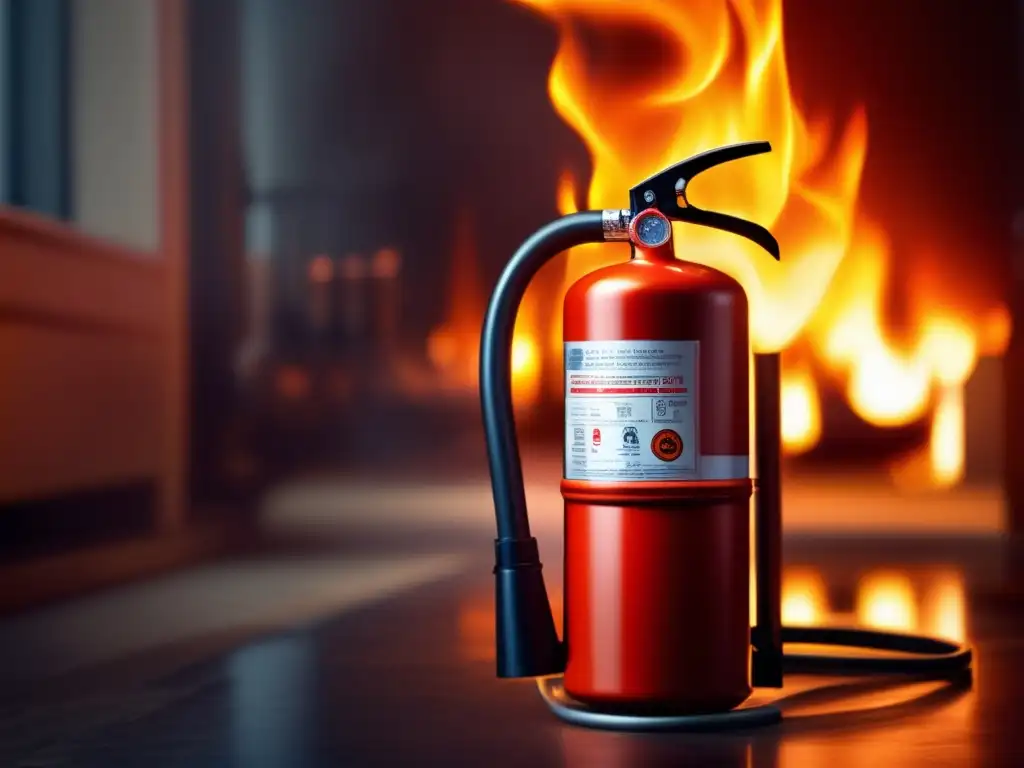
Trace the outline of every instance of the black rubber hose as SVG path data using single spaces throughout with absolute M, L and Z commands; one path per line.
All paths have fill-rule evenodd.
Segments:
M 564 216 L 539 229 L 520 246 L 500 276 L 492 296 L 484 322 L 481 339 L 479 382 L 484 431 L 493 489 L 498 538 L 504 540 L 529 540 L 530 534 L 522 470 L 518 447 L 511 391 L 511 353 L 516 316 L 527 287 L 540 268 L 556 255 L 574 246 L 604 241 L 603 216 L 602 211 L 590 211 Z
M 561 252 L 578 245 L 604 241 L 603 211 L 591 211 L 564 216 L 537 231 L 520 246 L 499 278 L 486 313 L 481 338 L 479 383 L 484 430 L 491 477 L 496 520 L 495 563 L 496 667 L 499 678 L 539 677 L 564 671 L 564 646 L 558 637 L 543 577 L 538 545 L 530 530 L 512 400 L 511 359 L 514 329 L 519 306 L 531 280 L 544 264 Z
M 911 655 L 889 656 L 868 655 L 852 656 L 825 654 L 800 654 L 784 652 L 783 657 L 784 670 L 789 673 L 845 675 L 862 674 L 894 674 L 943 677 L 965 670 L 972 664 L 972 652 L 970 648 L 956 643 L 930 637 L 861 629 L 818 627 L 782 627 L 782 643 L 831 646 L 883 651 Z

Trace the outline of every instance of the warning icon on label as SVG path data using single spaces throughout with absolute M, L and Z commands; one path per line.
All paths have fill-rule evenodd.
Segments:
M 652 453 L 659 459 L 666 462 L 670 462 L 676 459 L 682 454 L 683 448 L 683 443 L 679 434 L 672 430 L 666 429 L 658 432 L 652 440 L 651 445 Z

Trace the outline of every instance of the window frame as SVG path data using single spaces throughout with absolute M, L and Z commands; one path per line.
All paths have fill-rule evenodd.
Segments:
M 0 53 L 4 58 L 0 71 L 0 118 L 3 122 L 0 132 L 3 177 L 0 181 L 0 203 L 22 208 L 56 219 L 68 220 L 73 217 L 72 185 L 71 61 L 71 0 L 0 0 L 3 22 L 0 26 Z

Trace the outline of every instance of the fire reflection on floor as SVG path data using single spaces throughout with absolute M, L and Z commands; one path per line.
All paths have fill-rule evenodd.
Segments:
M 916 633 L 960 642 L 967 641 L 966 595 L 963 574 L 959 569 L 943 565 L 910 569 L 882 568 L 869 570 L 853 579 L 853 610 L 845 610 L 831 598 L 829 586 L 821 569 L 805 565 L 795 565 L 784 569 L 782 595 L 783 624 L 798 626 L 857 626 L 883 630 Z M 489 661 L 494 659 L 494 631 L 493 597 L 488 589 L 482 589 L 463 602 L 458 619 L 462 656 L 468 660 Z M 559 632 L 562 624 L 562 584 L 553 580 L 547 585 Z M 831 586 L 840 590 L 847 585 L 837 583 Z
M 566 767 L 657 765 L 734 765 L 738 768 L 786 765 L 830 765 L 834 768 L 851 768 L 876 762 L 889 766 L 917 764 L 923 756 L 940 757 L 942 764 L 966 764 L 970 757 L 970 742 L 949 737 L 970 729 L 977 707 L 977 697 L 968 693 L 972 685 L 964 680 L 928 681 L 870 677 L 840 678 L 790 675 L 781 691 L 755 690 L 750 702 L 773 702 L 783 710 L 784 727 L 716 739 L 715 735 L 686 737 L 684 762 L 679 741 L 668 738 L 634 739 L 619 734 L 566 727 L 557 732 Z M 917 633 L 958 641 L 968 639 L 965 575 L 960 568 L 944 564 L 915 567 L 879 567 L 838 577 L 828 565 L 798 565 L 786 567 L 783 580 L 783 614 L 786 625 L 855 626 Z M 494 664 L 494 619 L 491 592 L 483 588 L 462 603 L 458 619 L 461 657 L 467 661 Z M 560 632 L 563 588 L 553 573 L 548 587 Z M 796 652 L 831 652 L 824 649 L 792 648 Z
M 866 572 L 857 579 L 853 612 L 836 611 L 831 605 L 825 581 L 816 569 L 804 566 L 786 569 L 783 578 L 783 596 L 782 611 L 784 623 L 805 626 L 851 624 L 883 630 L 920 633 L 957 641 L 966 640 L 965 590 L 962 573 L 956 569 L 943 567 L 914 572 L 896 569 L 879 569 Z

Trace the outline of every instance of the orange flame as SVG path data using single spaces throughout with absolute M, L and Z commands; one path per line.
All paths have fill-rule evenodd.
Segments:
M 786 568 L 783 572 L 781 613 L 783 622 L 788 625 L 811 626 L 821 625 L 828 618 L 830 610 L 826 585 L 822 577 L 816 570 L 807 568 Z
M 427 340 L 427 357 L 441 374 L 445 383 L 459 389 L 471 389 L 476 386 L 479 355 L 479 334 L 485 307 L 484 294 L 478 272 L 475 232 L 469 211 L 462 209 L 457 217 L 451 270 L 452 278 L 447 304 L 448 312 L 446 320 L 430 333 Z M 522 329 L 531 323 L 530 315 L 521 313 L 517 320 L 512 359 L 513 391 L 517 407 L 528 408 L 536 402 L 540 393 L 540 357 L 536 343 L 531 336 L 523 334 Z
M 785 385 L 782 390 L 781 414 L 782 418 L 781 428 L 783 442 L 791 453 L 795 454 L 804 452 L 814 447 L 820 437 L 822 428 L 818 386 L 809 367 L 801 366 L 786 369 Z
M 991 320 L 977 322 L 951 310 L 934 295 L 916 296 L 918 337 L 898 346 L 883 325 L 889 248 L 882 229 L 857 209 L 861 177 L 867 150 L 868 126 L 865 110 L 857 108 L 838 132 L 808 119 L 793 100 L 786 61 L 781 0 L 705 0 L 689 4 L 673 0 L 509 0 L 539 12 L 559 26 L 560 42 L 549 76 L 549 95 L 558 113 L 579 134 L 590 151 L 593 173 L 586 195 L 587 209 L 623 208 L 623 195 L 635 182 L 698 152 L 736 142 L 767 138 L 774 152 L 718 168 L 693 182 L 690 197 L 702 207 L 729 213 L 769 226 L 780 242 L 784 256 L 780 265 L 739 237 L 698 227 L 677 227 L 677 244 L 681 257 L 720 269 L 741 281 L 749 296 L 753 346 L 759 351 L 776 351 L 800 343 L 812 350 L 813 363 L 783 370 L 783 441 L 791 454 L 811 449 L 821 437 L 819 379 L 823 373 L 836 380 L 857 416 L 875 425 L 902 425 L 933 415 L 929 470 L 933 481 L 949 484 L 960 478 L 963 465 L 962 388 L 981 354 L 1001 354 L 1008 336 L 1008 319 L 998 306 Z M 533 318 L 551 315 L 545 341 L 551 360 L 560 359 L 561 317 L 550 310 L 553 279 L 560 296 L 582 274 L 624 257 L 618 246 L 576 248 L 545 280 L 536 280 L 525 300 L 516 338 L 534 345 L 544 335 Z M 577 196 L 571 177 L 564 174 L 556 190 L 561 213 L 575 211 Z M 644 39 L 624 56 L 617 44 L 628 35 Z M 586 45 L 594 36 L 606 43 L 598 56 Z
M 836 131 L 828 122 L 812 121 L 794 103 L 786 61 L 781 0 L 705 0 L 697 4 L 671 0 L 509 0 L 544 14 L 560 28 L 560 44 L 549 75 L 549 95 L 558 113 L 578 133 L 590 151 L 593 173 L 584 195 L 569 172 L 561 174 L 554 195 L 560 213 L 624 206 L 623 193 L 638 180 L 708 148 L 754 139 L 769 139 L 774 152 L 718 168 L 693 182 L 691 196 L 701 206 L 746 218 L 770 227 L 783 248 L 781 265 L 739 237 L 698 227 L 677 227 L 680 256 L 715 267 L 740 280 L 749 296 L 753 345 L 757 351 L 785 350 L 782 387 L 783 443 L 790 455 L 813 449 L 823 433 L 821 394 L 826 384 L 843 392 L 852 411 L 871 425 L 896 426 L 931 419 L 930 445 L 892 467 L 897 481 L 949 486 L 962 479 L 964 468 L 964 386 L 982 355 L 1002 355 L 1010 335 L 1010 317 L 1003 305 L 976 301 L 964 308 L 957 285 L 950 291 L 929 283 L 927 269 L 902 282 L 916 333 L 895 335 L 885 321 L 890 287 L 890 247 L 884 228 L 866 216 L 858 199 L 868 140 L 867 115 L 858 107 Z M 561 394 L 561 377 L 543 375 L 561 363 L 561 313 L 556 309 L 570 284 L 587 272 L 625 257 L 621 243 L 582 247 L 546 266 L 530 285 L 517 321 L 513 353 L 513 381 L 518 408 L 534 405 L 546 380 L 554 397 Z M 447 380 L 468 388 L 475 384 L 478 334 L 483 308 L 471 229 L 465 211 L 459 217 L 449 317 L 429 336 L 428 355 Z M 595 38 L 605 43 L 597 56 L 588 45 Z
M 965 587 L 962 574 L 957 571 L 950 569 L 935 574 L 928 585 L 924 600 L 924 613 L 927 618 L 927 629 L 932 636 L 959 642 L 967 640 Z
M 849 242 L 867 135 L 866 119 L 860 110 L 851 117 L 836 148 L 830 152 L 831 137 L 824 128 L 812 128 L 791 100 L 783 43 L 781 3 L 719 2 L 692 4 L 654 0 L 640 4 L 609 0 L 512 0 L 545 13 L 559 25 L 562 40 L 549 77 L 549 94 L 559 114 L 579 133 L 590 150 L 594 170 L 586 200 L 590 208 L 622 208 L 624 191 L 641 179 L 694 154 L 719 145 L 758 138 L 770 139 L 774 152 L 719 168 L 693 183 L 692 197 L 699 205 L 771 225 L 787 256 L 781 265 L 774 264 L 754 246 L 732 235 L 697 227 L 678 227 L 677 240 L 683 256 L 723 270 L 741 281 L 749 294 L 756 349 L 775 350 L 790 344 L 818 306 Z M 650 39 L 644 49 L 664 52 L 653 77 L 635 76 L 616 66 L 606 66 L 606 57 L 591 59 L 578 33 L 580 21 L 600 30 L 634 31 Z M 566 284 L 594 268 L 622 257 L 605 247 L 584 259 L 570 257 Z M 741 23 L 742 40 L 734 40 L 729 5 Z
M 432 331 L 427 340 L 427 353 L 430 360 L 445 376 L 445 380 L 467 388 L 475 386 L 477 358 L 468 353 L 476 348 L 478 329 L 485 310 L 484 293 L 478 271 L 473 221 L 468 211 L 462 208 L 457 216 L 451 266 L 451 280 L 446 306 L 447 316 L 444 322 Z

